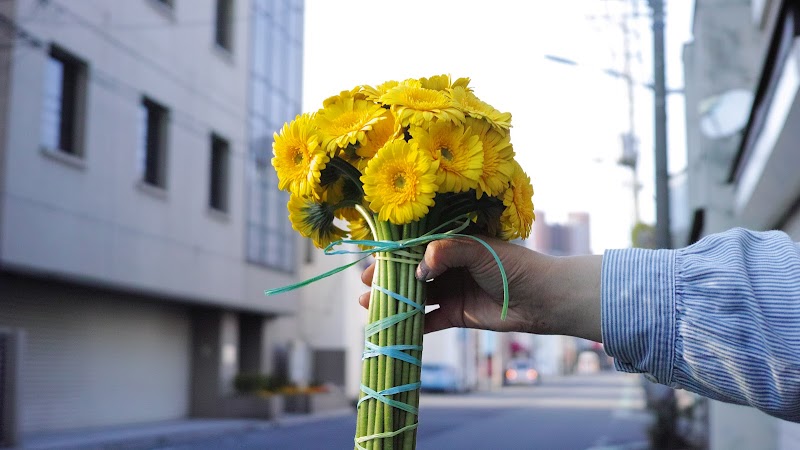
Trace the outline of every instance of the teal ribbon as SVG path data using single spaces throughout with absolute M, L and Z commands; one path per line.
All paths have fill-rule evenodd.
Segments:
M 361 389 L 366 395 L 360 399 L 357 404 L 357 407 L 369 398 L 374 398 L 381 402 L 393 407 L 400 409 L 415 415 L 418 415 L 418 408 L 403 402 L 402 402 L 388 398 L 388 396 L 404 392 L 415 390 L 420 387 L 420 382 L 416 382 L 400 386 L 385 389 L 378 392 L 362 384 L 361 385 Z
M 345 239 L 332 242 L 323 250 L 326 255 L 354 254 L 364 256 L 356 260 L 316 276 L 288 286 L 267 290 L 263 293 L 268 296 L 286 292 L 305 286 L 343 271 L 357 264 L 375 253 L 396 253 L 405 256 L 410 254 L 404 250 L 424 245 L 432 241 L 456 238 L 464 238 L 473 240 L 479 243 L 490 252 L 498 266 L 501 276 L 503 288 L 503 303 L 501 315 L 501 320 L 505 320 L 507 316 L 509 299 L 507 275 L 501 260 L 493 248 L 483 240 L 472 235 L 460 234 L 470 223 L 470 215 L 462 215 L 439 226 L 419 237 L 395 241 L 375 240 L 353 240 Z M 369 248 L 354 250 L 342 249 L 334 251 L 334 248 L 346 244 L 360 245 Z M 459 226 L 452 230 L 440 233 L 438 231 L 460 220 L 464 220 Z

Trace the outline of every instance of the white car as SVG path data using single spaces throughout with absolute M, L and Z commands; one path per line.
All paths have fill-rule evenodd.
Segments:
M 537 385 L 541 383 L 541 378 L 539 372 L 535 369 L 530 361 L 526 360 L 513 360 L 508 365 L 504 375 L 504 385 Z

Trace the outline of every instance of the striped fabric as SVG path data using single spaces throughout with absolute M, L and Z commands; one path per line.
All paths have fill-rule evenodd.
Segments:
M 660 383 L 698 393 L 713 399 L 753 406 L 769 414 L 795 422 L 800 422 L 800 243 L 794 243 L 783 231 L 754 232 L 738 228 L 706 237 L 693 246 L 677 250 L 622 249 L 606 251 L 603 259 L 601 285 L 602 293 L 602 335 L 607 353 L 614 358 L 619 371 L 647 373 Z

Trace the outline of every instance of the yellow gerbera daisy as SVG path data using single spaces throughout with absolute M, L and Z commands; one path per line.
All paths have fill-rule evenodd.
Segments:
M 439 170 L 437 176 L 437 182 L 440 187 L 439 192 L 463 192 L 478 187 L 478 180 L 482 174 L 483 160 L 482 144 L 478 135 L 473 133 L 471 129 L 448 122 L 439 121 L 434 123 L 427 129 L 420 127 L 412 127 L 410 131 L 412 138 L 410 142 L 417 144 L 421 151 L 427 152 L 431 158 L 439 162 Z
M 507 132 L 511 126 L 511 113 L 502 113 L 487 103 L 481 100 L 470 90 L 460 86 L 456 86 L 449 90 L 449 95 L 456 106 L 467 115 L 474 118 L 481 119 L 485 118 L 493 127 L 502 132 Z
M 355 91 L 343 91 L 339 96 L 331 97 L 324 102 L 324 107 L 317 112 L 313 124 L 318 128 L 322 143 L 322 147 L 332 156 L 336 154 L 337 148 L 345 148 L 349 145 L 354 145 L 361 142 L 365 139 L 365 133 L 383 117 L 384 109 L 379 105 L 361 98 Z
M 274 133 L 273 152 L 272 164 L 277 172 L 279 189 L 286 190 L 298 196 L 311 196 L 319 184 L 320 174 L 331 157 L 319 147 L 319 139 L 311 123 L 313 119 L 307 114 L 303 114 L 291 122 L 284 125 L 280 133 Z
M 289 213 L 289 217 L 293 228 L 305 237 L 311 238 L 315 246 L 319 248 L 324 248 L 332 242 L 343 238 L 348 233 L 333 224 L 334 218 L 333 209 L 331 205 L 325 202 L 317 202 L 312 199 L 302 197 L 295 195 L 291 195 L 287 206 Z
M 372 233 L 367 222 L 364 218 L 360 216 L 354 220 L 349 221 L 348 224 L 350 239 L 357 240 L 372 240 L 373 238 Z
M 467 118 L 466 124 L 479 136 L 483 150 L 483 170 L 478 182 L 476 193 L 478 200 L 482 197 L 484 193 L 490 196 L 498 196 L 507 187 L 514 170 L 514 165 L 513 161 L 514 153 L 509 134 L 504 135 L 492 128 L 488 121 L 471 118 Z
M 432 122 L 434 118 L 445 121 L 452 121 L 460 123 L 464 122 L 464 113 L 457 108 L 452 100 L 443 92 L 422 87 L 421 82 L 413 80 L 408 80 L 391 89 L 379 98 L 381 103 L 391 106 L 400 125 L 405 127 L 410 124 L 419 126 L 426 122 Z
M 430 77 L 431 78 L 421 78 L 420 81 L 422 88 L 431 89 L 441 91 L 445 91 L 456 86 L 468 89 L 468 85 L 471 79 L 467 78 L 460 78 L 453 82 L 449 74 L 443 74 Z
M 395 137 L 395 119 L 394 114 L 387 109 L 382 116 L 382 120 L 378 121 L 366 135 L 365 140 L 356 149 L 356 154 L 360 157 L 368 160 L 375 156 L 378 150 L 384 146 L 389 140 Z
M 366 99 L 374 102 L 378 102 L 382 95 L 400 84 L 398 81 L 390 80 L 378 85 L 374 87 L 367 85 L 362 86 L 362 91 Z
M 500 227 L 499 238 L 506 240 L 510 240 L 518 237 L 524 239 L 528 237 L 531 231 L 532 223 L 535 219 L 534 207 L 532 202 L 533 190 L 530 179 L 516 161 L 514 163 L 515 168 L 511 178 L 510 186 L 505 192 L 502 197 L 505 208 L 500 219 Z
M 364 174 L 361 178 L 365 194 L 365 201 L 369 202 L 371 209 L 378 213 L 379 220 L 389 221 L 395 224 L 406 224 L 423 217 L 434 203 L 434 197 L 438 187 L 436 183 L 438 163 L 430 158 L 427 152 L 421 151 L 414 145 L 399 139 L 388 142 L 369 163 Z
M 323 108 L 327 107 L 331 104 L 336 102 L 345 97 L 351 97 L 357 100 L 362 100 L 366 99 L 366 95 L 363 91 L 361 86 L 357 86 L 349 91 L 341 91 L 339 95 L 336 95 L 329 97 L 323 101 Z

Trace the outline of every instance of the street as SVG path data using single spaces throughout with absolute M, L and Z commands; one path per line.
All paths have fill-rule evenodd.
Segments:
M 545 378 L 542 385 L 510 387 L 494 392 L 457 395 L 423 394 L 420 409 L 421 424 L 419 428 L 418 450 L 458 448 L 477 449 L 634 449 L 647 448 L 646 430 L 650 418 L 644 409 L 638 376 L 615 373 Z M 237 449 L 352 449 L 355 413 L 317 420 L 299 421 L 220 437 L 186 445 L 161 447 L 162 450 Z

